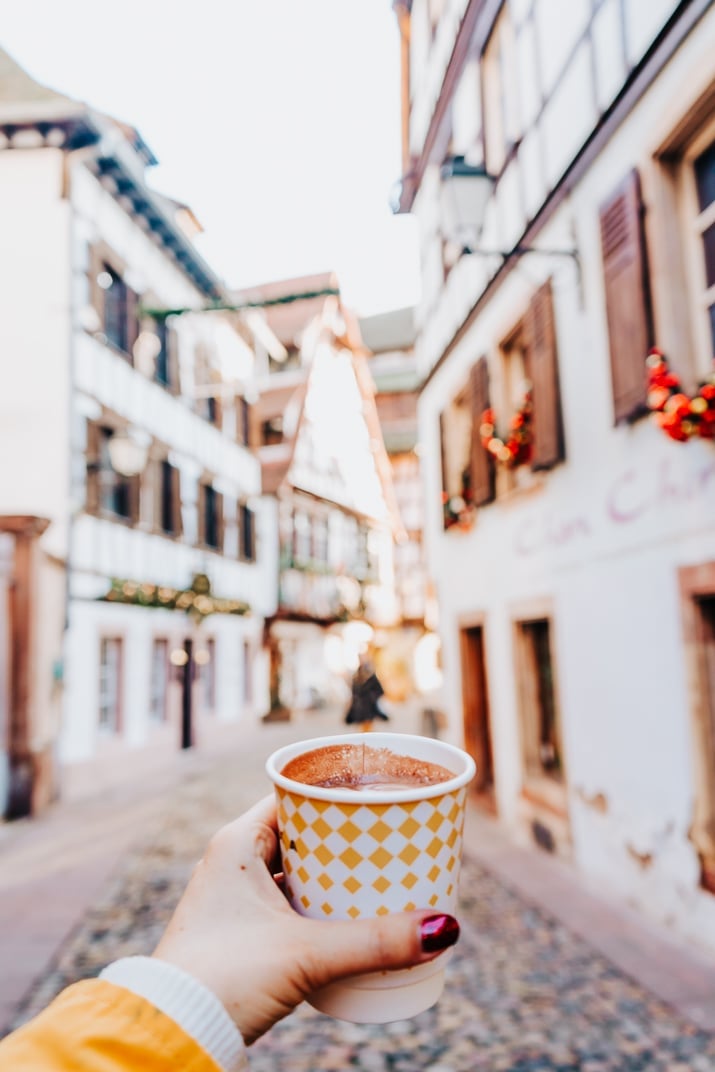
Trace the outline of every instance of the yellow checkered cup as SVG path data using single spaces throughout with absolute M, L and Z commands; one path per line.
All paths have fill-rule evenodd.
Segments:
M 267 761 L 266 770 L 276 790 L 281 851 L 287 896 L 296 911 L 310 918 L 344 920 L 421 909 L 454 915 L 457 899 L 467 787 L 475 772 L 475 763 L 467 753 L 442 741 L 408 734 L 377 733 L 347 734 L 302 741 L 278 750 Z M 281 772 L 290 761 L 305 753 L 333 745 L 364 745 L 440 765 L 455 773 L 450 781 L 395 790 L 355 790 L 311 786 L 285 777 Z M 310 1003 L 320 1011 L 337 1018 L 360 1023 L 381 1023 L 408 1018 L 434 1005 L 443 990 L 445 965 L 451 950 L 433 961 L 405 970 L 369 974 L 336 983 L 314 995 Z

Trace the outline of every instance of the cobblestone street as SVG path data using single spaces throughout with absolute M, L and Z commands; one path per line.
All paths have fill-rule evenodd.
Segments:
M 549 915 L 527 903 L 471 857 L 464 865 L 460 917 L 464 932 L 448 971 L 448 986 L 438 1006 L 411 1021 L 378 1027 L 358 1026 L 332 1021 L 305 1006 L 252 1048 L 253 1072 L 338 1072 L 350 1068 L 369 1072 L 466 1072 L 473 1069 L 562 1072 L 647 1069 L 692 1072 L 715 1070 L 715 1036 L 687 1022 Z M 49 972 L 33 989 L 15 1018 L 17 1024 L 41 1008 L 68 982 L 94 974 L 115 957 L 151 951 L 205 843 L 215 829 L 268 789 L 255 754 L 248 763 L 226 758 L 189 772 L 167 803 L 150 819 L 77 929 L 65 943 Z M 254 752 L 268 752 L 291 733 L 290 727 L 263 727 Z

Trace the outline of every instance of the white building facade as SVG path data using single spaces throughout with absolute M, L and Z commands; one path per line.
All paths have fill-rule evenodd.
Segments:
M 446 701 L 452 738 L 465 741 L 478 761 L 480 797 L 517 839 L 533 839 L 681 931 L 715 948 L 715 444 L 697 434 L 675 442 L 651 418 L 645 355 L 654 343 L 664 351 L 689 400 L 711 374 L 715 332 L 715 10 L 710 3 L 520 0 L 491 3 L 417 0 L 395 4 L 408 45 L 402 210 L 415 212 L 421 226 L 423 285 L 417 352 L 422 381 L 419 415 L 425 477 L 428 556 L 439 597 Z M 482 227 L 468 236 L 471 255 L 444 239 L 441 209 L 443 165 L 457 156 L 495 178 Z M 529 449 L 523 465 L 506 464 L 510 436 L 514 458 L 525 423 Z
M 65 572 L 62 592 L 36 592 L 38 616 L 52 612 L 57 627 L 38 656 L 38 674 L 45 677 L 54 666 L 53 689 L 62 693 L 60 705 L 37 700 L 36 747 L 51 747 L 63 764 L 124 755 L 153 742 L 174 749 L 200 739 L 202 719 L 237 721 L 263 712 L 267 687 L 261 652 L 262 621 L 274 604 L 275 539 L 260 508 L 260 466 L 248 447 L 248 403 L 235 387 L 250 380 L 254 361 L 249 332 L 217 313 L 192 313 L 224 297 L 221 284 L 191 243 L 190 211 L 158 195 L 146 183 L 145 170 L 155 160 L 136 132 L 36 85 L 4 55 L 0 81 L 0 199 L 5 238 L 0 255 L 0 289 L 3 299 L 0 345 L 5 369 L 0 438 L 5 463 L 0 478 L 0 513 L 48 518 L 40 543 L 46 560 Z M 134 457 L 117 464 L 117 439 Z

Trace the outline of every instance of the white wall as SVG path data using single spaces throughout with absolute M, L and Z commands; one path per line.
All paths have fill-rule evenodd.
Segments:
M 37 150 L 14 149 L 0 152 L 0 231 L 3 237 L 0 246 L 0 364 L 3 388 L 0 397 L 0 513 L 40 515 L 49 518 L 52 523 L 42 539 L 43 548 L 61 557 L 67 549 L 66 504 L 68 484 L 69 400 L 69 309 L 70 295 L 69 242 L 70 226 L 68 204 L 62 200 L 62 152 L 53 149 Z
M 678 568 L 715 559 L 715 450 L 704 441 L 681 445 L 668 440 L 649 419 L 614 429 L 598 220 L 598 206 L 633 165 L 646 167 L 654 146 L 693 92 L 692 72 L 711 70 L 715 45 L 715 9 L 701 23 L 612 139 L 539 240 L 554 247 L 575 225 L 583 272 L 582 293 L 572 264 L 533 257 L 509 277 L 427 387 L 419 403 L 420 441 L 424 445 L 428 559 L 439 590 L 444 648 L 444 687 L 453 739 L 461 738 L 462 698 L 458 637 L 460 617 L 483 613 L 499 814 L 516 833 L 522 777 L 512 626 L 524 605 L 550 601 L 575 859 L 584 869 L 715 949 L 715 900 L 698 889 L 698 860 L 688 837 L 694 802 L 693 752 L 677 574 Z M 476 357 L 495 349 L 520 316 L 535 288 L 552 274 L 567 455 L 566 462 L 505 499 L 480 509 L 472 532 L 441 531 L 439 414 L 464 384 Z M 439 329 L 447 338 L 462 312 L 455 287 L 441 296 L 452 312 Z M 434 345 L 439 334 L 427 324 L 424 346 Z M 650 218 L 649 238 L 659 221 Z

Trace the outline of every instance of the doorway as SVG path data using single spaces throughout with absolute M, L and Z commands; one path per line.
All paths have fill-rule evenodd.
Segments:
M 490 722 L 483 625 L 476 625 L 461 629 L 460 644 L 462 671 L 463 717 L 465 748 L 475 761 L 477 770 L 473 786 L 477 802 L 490 812 L 496 813 L 493 758 Z

